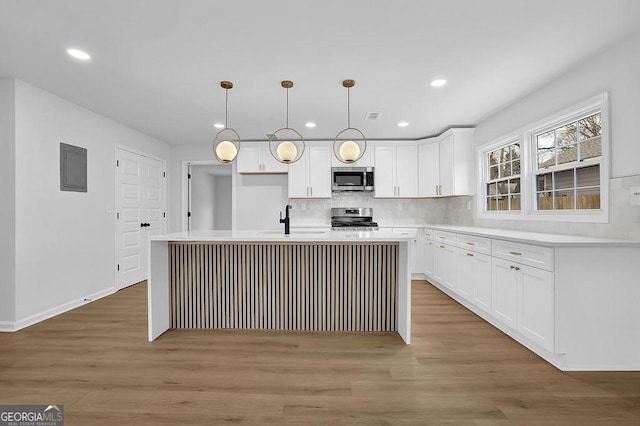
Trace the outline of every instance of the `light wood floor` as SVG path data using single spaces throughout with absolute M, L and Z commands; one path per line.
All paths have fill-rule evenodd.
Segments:
M 640 425 L 640 373 L 562 373 L 423 281 L 413 281 L 413 345 L 406 346 L 396 334 L 329 334 L 246 331 L 172 330 L 153 343 L 147 342 L 146 284 L 141 284 L 16 333 L 0 333 L 0 404 L 65 404 L 66 426 L 118 424 L 145 425 L 213 424 L 228 422 L 258 424 L 375 424 L 562 425 L 567 424 Z

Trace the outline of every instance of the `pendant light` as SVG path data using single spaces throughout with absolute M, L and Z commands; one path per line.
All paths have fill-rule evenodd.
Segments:
M 294 129 L 289 127 L 289 89 L 293 87 L 293 82 L 288 80 L 281 81 L 281 86 L 286 89 L 286 126 L 277 130 L 269 135 L 269 149 L 271 154 L 277 161 L 286 164 L 296 163 L 302 156 L 306 147 L 305 141 L 301 133 Z M 274 147 L 277 143 L 277 146 L 274 153 Z M 278 143 L 282 139 L 282 141 Z
M 365 154 L 367 147 L 367 141 L 363 132 L 356 128 L 351 128 L 350 117 L 350 88 L 355 85 L 355 80 L 344 80 L 342 83 L 343 87 L 347 88 L 347 105 L 348 109 L 347 122 L 347 127 L 338 133 L 334 139 L 333 146 L 333 151 L 336 158 L 343 163 L 352 163 L 357 161 Z
M 228 110 L 228 93 L 229 89 L 233 88 L 233 83 L 229 81 L 221 81 L 220 85 L 225 91 L 225 122 L 224 126 L 216 135 L 213 142 L 213 151 L 216 158 L 219 162 L 226 164 L 233 162 L 237 157 L 240 147 L 240 136 L 236 130 L 227 126 Z

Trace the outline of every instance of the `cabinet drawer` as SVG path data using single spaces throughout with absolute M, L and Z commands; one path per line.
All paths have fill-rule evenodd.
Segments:
M 442 242 L 450 244 L 455 244 L 456 240 L 456 234 L 451 232 L 436 230 L 434 232 L 434 240 L 438 242 Z
M 525 244 L 494 239 L 492 242 L 492 255 L 496 257 L 549 271 L 553 271 L 554 265 L 553 248 Z
M 491 239 L 489 238 L 469 235 L 463 234 L 457 234 L 457 246 L 463 249 L 486 254 L 491 255 Z

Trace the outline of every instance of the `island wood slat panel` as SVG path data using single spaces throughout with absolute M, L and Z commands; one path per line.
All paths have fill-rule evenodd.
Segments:
M 314 243 L 191 243 L 171 242 L 169 246 L 170 302 L 170 322 L 172 328 L 214 328 L 349 331 L 397 331 L 398 257 L 398 243 L 368 243 L 364 244 Z

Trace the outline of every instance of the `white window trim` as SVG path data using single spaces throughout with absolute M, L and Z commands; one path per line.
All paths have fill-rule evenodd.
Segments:
M 535 122 L 505 136 L 496 139 L 476 149 L 477 165 L 477 181 L 476 214 L 479 219 L 540 221 L 595 223 L 609 223 L 609 190 L 611 157 L 610 152 L 610 125 L 608 93 L 605 92 Z M 575 211 L 535 211 L 535 186 L 533 162 L 535 147 L 532 141 L 534 135 L 554 126 L 560 125 L 596 111 L 601 111 L 602 117 L 602 155 L 600 179 L 600 193 L 601 209 L 596 211 L 589 210 Z M 521 157 L 521 211 L 486 211 L 486 189 L 484 184 L 485 170 L 484 158 L 488 152 L 515 141 L 520 141 Z
M 521 155 L 520 159 L 521 197 L 521 204 L 524 200 L 524 195 L 522 192 L 523 181 L 524 177 L 523 148 L 520 133 L 511 133 L 482 146 L 477 152 L 478 176 L 477 180 L 479 184 L 477 192 L 477 207 L 478 215 L 483 218 L 507 219 L 517 219 L 521 214 L 521 210 L 512 210 L 490 211 L 486 210 L 487 197 L 485 181 L 486 182 L 488 170 L 487 171 L 485 160 L 488 153 L 504 146 L 519 142 Z

